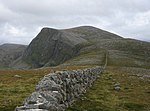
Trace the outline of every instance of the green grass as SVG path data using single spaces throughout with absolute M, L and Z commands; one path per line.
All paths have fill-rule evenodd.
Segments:
M 70 70 L 83 68 L 92 67 L 90 66 L 70 66 L 66 67 L 55 67 L 49 68 L 26 70 L 0 70 L 0 111 L 12 111 L 14 110 L 16 106 L 21 106 L 25 98 L 31 94 L 34 90 L 36 85 L 41 78 L 43 78 L 43 76 L 51 72 L 59 70 Z M 15 77 L 15 75 L 18 75 L 22 77 Z
M 85 49 L 81 50 L 81 53 L 79 55 L 74 57 L 62 64 L 63 65 L 69 65 L 67 66 L 74 65 L 82 65 L 80 66 L 85 65 L 94 65 L 92 66 L 99 65 L 104 65 L 105 56 L 106 50 L 100 48 L 96 48 L 96 46 L 93 46 L 90 50 L 88 49 L 89 50 Z
M 124 108 L 130 111 L 140 111 L 144 109 L 144 105 L 139 104 L 135 103 L 124 103 Z
M 145 78 L 145 80 L 138 79 L 140 78 L 136 76 L 133 78 L 130 76 L 137 74 L 137 72 L 139 72 L 139 74 L 146 73 L 144 74 L 148 74 L 148 72 L 146 69 L 128 68 L 114 67 L 110 67 L 96 80 L 91 88 L 87 90 L 86 94 L 83 96 L 78 100 L 69 108 L 68 107 L 67 111 L 149 111 L 150 109 L 150 97 L 149 93 L 147 93 L 150 89 L 149 85 L 148 78 Z M 116 91 L 113 89 L 115 83 L 120 83 L 121 85 L 121 89 L 120 91 Z M 143 70 L 141 71 L 138 70 Z
M 105 72 L 93 83 L 93 87 L 92 87 L 88 89 L 86 94 L 76 101 L 71 107 L 66 110 L 68 111 L 121 111 L 149 111 L 150 109 L 150 93 L 149 78 L 146 76 L 149 76 L 150 69 L 139 68 L 129 67 L 107 67 Z M 64 66 L 60 67 L 46 68 L 27 70 L 0 70 L 0 111 L 12 111 L 14 110 L 16 106 L 20 106 L 26 97 L 30 95 L 34 90 L 35 86 L 38 82 L 44 75 L 57 70 L 65 70 L 63 69 L 70 70 L 91 67 L 90 65 L 88 66 L 82 66 L 78 65 L 80 66 Z M 121 86 L 121 90 L 119 92 L 114 90 L 114 84 L 119 82 Z M 15 75 L 18 75 L 22 77 L 15 77 Z

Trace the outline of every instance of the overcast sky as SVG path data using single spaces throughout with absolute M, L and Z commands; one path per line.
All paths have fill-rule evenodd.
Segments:
M 62 28 L 67 28 L 79 26 L 84 25 L 88 25 L 95 26 L 102 29 L 113 32 L 120 35 L 124 37 L 128 37 L 137 39 L 141 40 L 150 41 L 150 0 L 0 0 L 0 44 L 5 43 L 11 43 L 28 44 L 38 33 L 43 27 Z

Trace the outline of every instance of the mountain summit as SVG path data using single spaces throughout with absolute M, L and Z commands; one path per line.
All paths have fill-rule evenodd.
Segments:
M 37 36 L 30 44 L 25 51 L 25 52 L 23 55 L 22 59 L 32 66 L 33 67 L 34 67 L 53 66 L 58 65 L 71 58 L 77 55 L 79 51 L 83 46 L 83 44 L 89 43 L 88 42 L 88 41 L 80 37 L 73 33 L 68 33 L 65 31 L 61 31 L 54 29 L 47 28 L 43 28 L 39 34 Z
M 67 29 L 61 30 L 49 28 L 43 28 L 40 32 L 32 41 L 27 47 L 23 53 L 19 58 L 15 60 L 11 63 L 11 67 L 16 68 L 37 68 L 50 66 L 63 65 L 67 66 L 68 65 L 103 65 L 106 55 L 108 55 L 108 65 L 130 66 L 136 66 L 149 67 L 150 61 L 150 43 L 132 39 L 126 39 L 117 35 L 97 28 L 90 26 L 80 26 L 82 27 L 78 27 Z

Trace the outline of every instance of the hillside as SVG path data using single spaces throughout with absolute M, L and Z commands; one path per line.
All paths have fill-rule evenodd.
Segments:
M 13 44 L 2 44 L 4 45 L 0 45 L 0 68 L 9 68 L 12 63 L 21 56 L 24 51 L 26 47 L 25 45 Z
M 26 49 L 22 57 L 17 60 L 12 66 L 12 67 L 17 68 L 35 68 L 51 66 L 64 65 L 66 66 L 71 65 L 103 65 L 104 63 L 104 59 L 107 52 L 109 60 L 108 65 L 113 65 L 144 67 L 149 68 L 150 64 L 150 43 L 148 42 L 141 41 L 132 39 L 126 39 L 117 35 L 97 28 L 90 26 L 82 26 L 80 27 L 76 27 L 74 28 L 61 30 L 49 28 L 43 28 L 39 34 L 35 37 Z
M 149 84 L 150 52 L 150 43 L 142 41 L 131 39 L 126 39 L 117 35 L 94 27 L 88 26 L 79 27 L 68 29 L 60 30 L 48 28 L 43 28 L 40 33 L 36 36 L 28 46 L 12 44 L 5 44 L 0 46 L 0 68 L 16 68 L 12 70 L 0 69 L 0 110 L 5 111 L 10 111 L 14 110 L 16 106 L 21 106 L 24 99 L 30 95 L 35 89 L 35 87 L 39 80 L 49 73 L 58 71 L 63 70 L 72 70 L 88 68 L 99 65 L 104 65 L 106 57 L 108 61 L 107 67 L 104 72 L 94 83 L 92 87 L 88 89 L 86 94 L 76 101 L 72 106 L 67 109 L 67 111 L 81 111 L 85 110 L 90 111 L 149 111 L 150 107 L 149 103 L 149 91 L 150 89 Z M 114 90 L 114 85 L 119 84 L 121 90 L 119 91 Z M 22 68 L 27 70 L 22 70 L 18 69 L 18 68 Z M 54 66 L 59 65 L 55 67 L 47 67 L 50 66 Z
M 84 61 L 84 58 L 88 59 L 93 59 L 98 58 L 94 61 L 101 61 L 100 56 L 102 56 L 102 50 L 106 50 L 104 51 L 108 52 L 108 58 L 109 60 L 108 65 L 123 66 L 127 66 L 144 67 L 148 67 L 149 69 L 150 63 L 150 43 L 148 42 L 141 41 L 132 39 L 126 39 L 119 36 L 102 30 L 92 27 L 79 27 L 71 29 L 67 30 L 75 33 L 84 35 L 83 37 L 88 39 L 89 41 L 93 43 L 93 48 L 95 45 L 95 49 L 94 47 L 90 52 L 88 48 L 89 53 L 86 53 L 86 56 L 81 54 L 81 56 L 77 57 L 70 61 L 69 60 L 69 64 L 73 62 L 74 63 L 76 63 L 77 60 L 78 64 L 80 60 L 82 61 L 82 60 Z M 87 65 L 90 62 L 86 62 Z M 85 62 L 80 62 L 81 63 L 83 64 Z M 93 64 L 93 60 L 92 60 L 92 64 Z M 93 52 L 93 54 L 92 55 L 92 50 Z
M 150 95 L 149 97 L 150 91 L 149 83 L 150 73 L 149 75 L 150 69 L 139 68 L 127 67 L 107 67 L 104 73 L 98 78 L 97 79 L 91 88 L 88 89 L 85 95 L 84 95 L 79 99 L 70 107 L 65 111 L 69 111 L 116 111 L 149 111 L 150 109 Z M 117 85 L 119 85 L 120 89 L 119 91 L 118 91 L 113 88 Z

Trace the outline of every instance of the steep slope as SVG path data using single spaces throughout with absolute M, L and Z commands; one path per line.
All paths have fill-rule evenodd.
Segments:
M 25 45 L 13 44 L 2 44 L 4 45 L 0 45 L 0 68 L 8 68 L 12 62 L 19 58 L 22 54 L 26 47 Z
M 40 33 L 36 36 L 27 48 L 24 53 L 22 57 L 16 61 L 13 65 L 13 67 L 18 68 L 36 68 L 40 67 L 61 65 L 65 66 L 72 65 L 103 65 L 106 56 L 108 53 L 108 65 L 130 66 L 143 67 L 149 68 L 150 66 L 150 43 L 132 39 L 126 39 L 117 35 L 97 28 L 90 26 L 80 26 L 82 27 L 78 27 L 69 29 L 60 30 L 48 28 L 43 28 Z
M 36 68 L 46 66 L 54 66 L 58 65 L 71 58 L 77 55 L 80 49 L 85 46 L 88 45 L 88 41 L 84 39 L 77 36 L 76 34 L 72 33 L 67 33 L 67 32 L 54 29 L 47 28 L 43 28 L 39 34 L 37 36 L 30 44 L 25 51 L 23 55 L 21 60 L 25 63 L 29 65 L 28 66 L 32 68 Z

